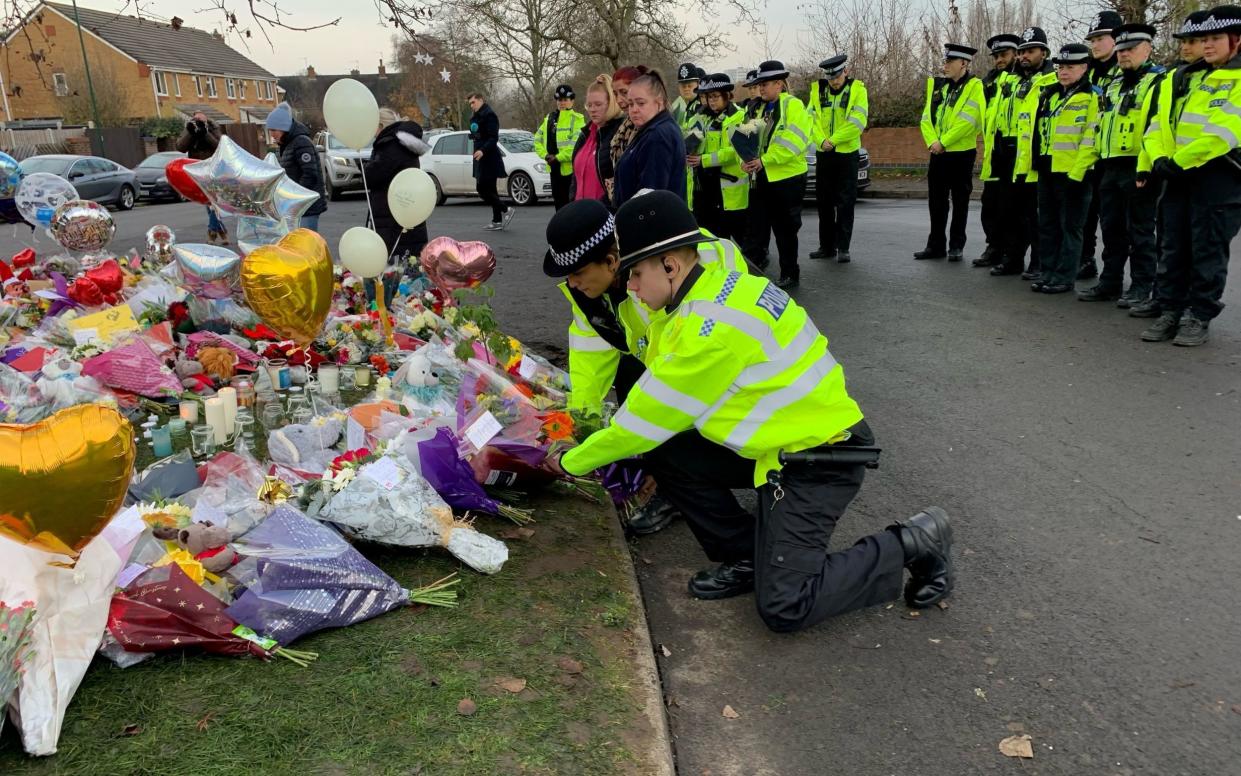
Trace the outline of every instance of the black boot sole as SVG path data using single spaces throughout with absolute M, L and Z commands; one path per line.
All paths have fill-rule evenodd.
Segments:
M 915 603 L 913 593 L 926 584 L 926 580 L 912 577 L 906 584 L 904 590 L 906 603 L 913 608 L 928 608 L 936 605 L 951 595 L 955 585 L 955 569 L 951 554 L 953 543 L 953 530 L 946 511 L 941 508 L 932 506 L 921 511 L 932 517 L 937 527 L 944 551 L 943 555 L 946 569 L 944 576 L 945 582 L 944 590 L 933 598 Z
M 721 600 L 751 593 L 754 589 L 754 585 L 752 579 L 747 585 L 740 585 L 727 589 L 707 591 L 702 591 L 695 589 L 692 577 L 687 587 L 691 596 L 700 600 Z

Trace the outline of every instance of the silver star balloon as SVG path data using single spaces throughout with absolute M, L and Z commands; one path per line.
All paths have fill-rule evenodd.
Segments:
M 284 174 L 273 191 L 272 198 L 279 217 L 285 222 L 289 231 L 299 228 L 301 216 L 318 200 L 320 195 L 316 192 L 304 187 Z
M 230 215 L 279 218 L 272 195 L 284 173 L 252 155 L 226 136 L 222 136 L 214 155 L 208 159 L 185 166 L 184 170 L 201 188 L 219 211 Z
M 285 221 L 252 217 L 238 217 L 236 232 L 239 247 L 244 255 L 248 255 L 260 246 L 275 243 L 290 231 Z

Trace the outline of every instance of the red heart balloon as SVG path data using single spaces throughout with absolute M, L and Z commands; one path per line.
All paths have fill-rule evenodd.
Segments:
M 12 263 L 14 268 L 24 268 L 33 266 L 36 259 L 36 254 L 32 248 L 26 248 L 12 257 Z
M 94 281 L 84 277 L 78 277 L 68 288 L 67 293 L 69 297 L 80 304 L 89 307 L 98 306 L 104 304 L 104 296 Z
M 115 293 L 120 291 L 123 285 L 123 275 L 119 265 L 115 259 L 109 259 L 100 265 L 85 272 L 84 277 L 94 282 L 101 292 L 106 295 Z
M 184 169 L 188 165 L 197 163 L 199 160 L 188 158 L 180 158 L 172 161 L 165 167 L 165 173 L 169 183 L 176 191 L 187 199 L 205 205 L 210 203 L 208 197 Z

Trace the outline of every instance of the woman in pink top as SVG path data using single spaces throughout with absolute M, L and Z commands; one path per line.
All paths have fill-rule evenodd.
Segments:
M 585 106 L 589 122 L 580 135 L 573 152 L 574 186 L 574 199 L 600 199 L 611 208 L 611 188 L 613 173 L 610 151 L 611 140 L 622 119 L 621 112 L 613 94 L 610 75 L 602 74 L 587 89 Z

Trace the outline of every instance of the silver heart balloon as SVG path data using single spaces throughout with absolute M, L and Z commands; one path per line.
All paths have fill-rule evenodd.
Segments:
M 208 159 L 185 166 L 184 170 L 200 187 L 218 210 L 229 215 L 279 218 L 273 199 L 273 192 L 284 175 L 283 170 L 276 168 L 251 154 L 224 135 L 220 140 L 216 152 Z
M 181 275 L 182 284 L 195 295 L 213 299 L 226 299 L 240 290 L 239 279 L 242 259 L 235 251 L 219 246 L 191 243 L 174 245 L 172 251 Z

